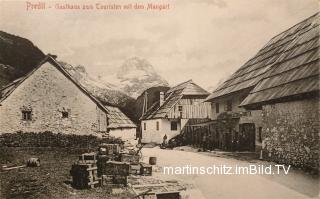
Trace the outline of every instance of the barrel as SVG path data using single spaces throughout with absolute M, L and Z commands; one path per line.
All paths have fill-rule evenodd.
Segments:
M 157 158 L 155 157 L 149 157 L 149 164 L 152 165 L 156 165 L 157 162 Z

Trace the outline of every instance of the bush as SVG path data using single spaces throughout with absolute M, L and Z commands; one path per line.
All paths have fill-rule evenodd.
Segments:
M 12 150 L 12 149 L 5 147 L 0 147 L 0 162 L 1 164 L 5 164 L 9 162 L 13 162 L 15 158 L 15 151 Z
M 70 148 L 96 148 L 99 144 L 104 143 L 114 143 L 123 144 L 122 140 L 117 138 L 112 137 L 104 138 L 99 138 L 93 135 L 78 135 L 72 134 L 54 133 L 47 131 L 43 132 L 36 133 L 32 132 L 27 132 L 7 133 L 0 135 L 0 146 L 11 147 L 47 147 Z

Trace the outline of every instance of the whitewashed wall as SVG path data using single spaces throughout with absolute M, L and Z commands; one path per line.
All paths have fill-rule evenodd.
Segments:
M 117 138 L 121 138 L 124 141 L 130 141 L 130 142 L 136 139 L 136 128 L 126 128 L 120 129 L 120 128 L 118 129 L 110 129 L 109 134 L 109 135 Z
M 79 90 L 77 86 L 66 77 L 56 68 L 54 66 L 47 62 L 37 70 L 28 78 L 6 99 L 1 103 L 0 110 L 0 133 L 9 133 L 18 131 L 31 132 L 40 132 L 47 131 L 78 134 L 96 134 L 99 130 L 97 122 L 97 112 L 100 108 L 85 94 Z M 32 109 L 32 121 L 23 121 L 21 110 L 24 107 L 28 107 Z M 69 117 L 67 118 L 62 118 L 61 110 L 70 110 Z
M 160 144 L 161 143 L 162 143 L 164 135 L 167 135 L 168 140 L 173 137 L 177 135 L 181 132 L 181 125 L 180 120 L 174 120 L 178 122 L 177 130 L 171 130 L 171 121 L 170 121 L 167 119 L 154 119 L 152 120 L 146 120 L 142 121 L 141 125 L 142 131 L 142 142 L 145 143 L 151 143 L 151 142 Z M 157 120 L 159 123 L 159 130 L 156 129 L 156 124 Z M 146 123 L 146 130 L 144 130 L 144 123 Z

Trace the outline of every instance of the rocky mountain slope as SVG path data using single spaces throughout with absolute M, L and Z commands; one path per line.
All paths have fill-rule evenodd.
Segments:
M 45 56 L 43 52 L 30 41 L 24 38 L 10 34 L 6 33 L 7 32 L 0 31 L 0 88 L 5 85 L 31 71 Z
M 110 76 L 106 77 L 105 79 L 91 76 L 86 71 L 84 66 L 73 66 L 62 61 L 60 62 L 75 79 L 77 81 L 101 101 L 106 104 L 112 104 L 117 106 L 136 123 L 138 119 L 135 97 L 136 98 L 148 88 L 159 86 L 168 86 L 167 81 L 159 75 L 156 72 L 151 64 L 146 60 L 135 57 L 125 61 L 119 68 L 117 73 L 115 73 L 110 79 Z M 4 32 L 0 30 L 0 88 L 16 79 L 25 75 L 38 65 L 38 64 L 45 56 L 43 52 L 30 41 L 27 39 Z
M 135 99 L 120 91 L 119 91 L 115 85 L 109 83 L 101 82 L 99 79 L 89 75 L 86 71 L 85 67 L 80 65 L 75 67 L 65 62 L 61 61 L 60 60 L 60 64 L 73 76 L 73 78 L 77 81 L 85 88 L 96 97 L 104 104 L 110 104 L 118 106 L 126 115 L 136 122 L 137 122 L 134 109 Z
M 125 61 L 119 68 L 116 74 L 110 77 L 110 76 L 105 79 L 104 82 L 109 82 L 117 86 L 117 88 L 132 97 L 136 98 L 143 93 L 146 89 L 153 87 L 160 86 L 168 86 L 168 82 L 156 72 L 152 65 L 147 60 L 136 57 L 134 57 Z

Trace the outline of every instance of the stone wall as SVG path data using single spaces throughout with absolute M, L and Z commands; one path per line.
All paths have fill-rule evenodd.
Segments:
M 314 99 L 309 99 L 263 106 L 262 114 L 263 124 L 263 137 L 265 145 L 264 150 L 264 158 L 268 160 L 291 165 L 308 169 L 319 170 L 319 108 L 318 104 L 320 99 L 316 98 Z
M 19 131 L 26 132 L 39 132 L 48 131 L 56 133 L 61 132 L 61 133 L 80 134 L 85 135 L 98 133 L 97 112 L 99 109 L 96 104 L 62 73 L 55 67 L 48 62 L 46 62 L 19 86 L 1 103 L 0 110 L 0 133 L 11 133 Z M 28 109 L 32 110 L 32 117 L 31 121 L 26 121 L 22 119 L 22 109 Z M 68 117 L 66 118 L 62 117 L 62 111 L 68 111 Z

